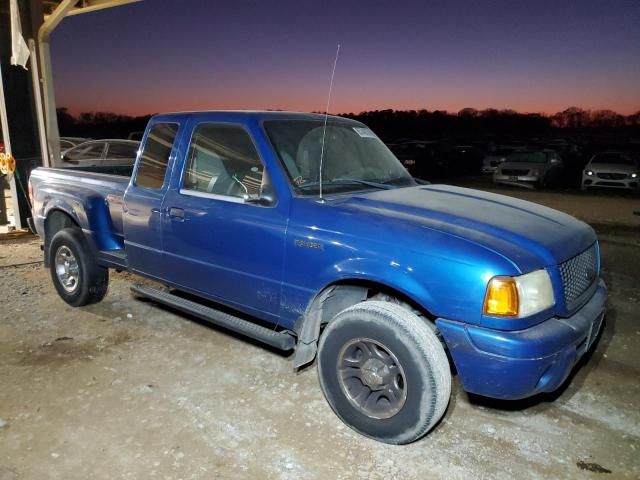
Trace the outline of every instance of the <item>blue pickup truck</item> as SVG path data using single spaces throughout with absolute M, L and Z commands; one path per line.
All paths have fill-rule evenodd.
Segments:
M 65 302 L 77 307 L 101 301 L 107 292 L 109 269 L 126 270 L 154 280 L 166 287 L 152 288 L 149 283 L 132 285 L 134 293 L 284 351 L 294 350 L 293 363 L 297 369 L 316 361 L 321 388 L 333 411 L 354 430 L 385 443 L 402 444 L 414 441 L 430 431 L 444 415 L 450 398 L 452 363 L 466 392 L 502 399 L 519 399 L 558 389 L 598 336 L 605 314 L 606 288 L 600 277 L 599 245 L 593 229 L 569 215 L 532 203 L 465 188 L 417 183 L 373 132 L 360 122 L 338 117 L 286 112 L 193 112 L 156 115 L 149 121 L 131 177 L 43 168 L 35 169 L 30 179 L 34 225 L 44 244 L 45 262 L 57 291 Z

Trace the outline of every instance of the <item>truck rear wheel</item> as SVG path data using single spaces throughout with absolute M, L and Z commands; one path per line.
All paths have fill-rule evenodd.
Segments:
M 401 305 L 378 301 L 365 301 L 343 310 L 329 323 L 320 341 L 318 359 L 318 371 L 321 388 L 329 404 L 342 421 L 363 435 L 389 444 L 405 444 L 417 440 L 433 428 L 445 413 L 451 393 L 451 372 L 446 354 L 438 338 L 425 321 Z
M 107 293 L 108 285 L 108 269 L 99 266 L 95 261 L 82 231 L 76 228 L 64 228 L 56 233 L 51 240 L 49 250 L 49 265 L 53 283 L 60 297 L 71 306 L 77 307 L 96 303 L 102 300 Z

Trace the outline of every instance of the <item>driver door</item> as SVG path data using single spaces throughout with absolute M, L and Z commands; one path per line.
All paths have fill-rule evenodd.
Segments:
M 257 194 L 269 187 L 266 172 L 248 131 L 239 125 L 216 123 L 195 124 L 179 184 L 170 189 L 165 198 L 163 210 L 167 212 L 163 229 L 163 237 L 168 270 L 173 283 L 193 292 L 263 317 L 278 319 L 280 311 L 280 297 L 286 221 L 286 213 L 274 201 L 272 205 L 260 205 L 244 202 L 244 196 Z

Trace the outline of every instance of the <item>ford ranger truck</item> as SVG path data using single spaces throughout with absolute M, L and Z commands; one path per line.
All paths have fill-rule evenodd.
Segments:
M 444 415 L 451 393 L 452 362 L 466 392 L 502 399 L 519 399 L 558 389 L 598 336 L 605 313 L 606 287 L 600 277 L 600 257 L 597 237 L 591 227 L 566 214 L 539 205 L 499 195 L 454 186 L 418 184 L 369 127 L 346 118 L 287 112 L 219 112 L 164 113 L 149 120 L 131 177 L 38 167 L 30 178 L 35 228 L 43 241 L 45 261 L 58 294 L 67 304 L 78 307 L 101 301 L 107 293 L 109 270 L 125 270 L 156 281 L 160 286 L 132 285 L 134 293 L 284 351 L 292 350 L 295 369 L 316 362 L 320 386 L 333 411 L 351 428 L 369 437 L 392 444 L 408 444 L 429 432 Z

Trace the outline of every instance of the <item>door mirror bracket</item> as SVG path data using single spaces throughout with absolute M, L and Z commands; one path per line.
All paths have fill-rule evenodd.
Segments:
M 252 204 L 264 206 L 271 206 L 274 202 L 274 198 L 271 194 L 263 193 L 261 194 L 246 194 L 243 196 L 244 202 L 248 204 Z

